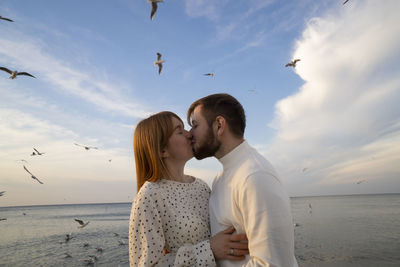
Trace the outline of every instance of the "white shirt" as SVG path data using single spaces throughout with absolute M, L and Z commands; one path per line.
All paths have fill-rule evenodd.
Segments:
M 213 183 L 210 199 L 210 214 L 211 234 L 213 235 L 233 225 L 238 233 L 244 233 L 248 236 L 250 254 L 242 261 L 234 261 L 222 260 L 217 262 L 218 266 L 226 267 L 241 266 L 272 266 L 291 267 L 298 266 L 294 254 L 294 231 L 289 198 L 282 185 L 277 174 L 270 163 L 245 141 L 219 160 L 223 166 L 222 172 L 218 174 Z

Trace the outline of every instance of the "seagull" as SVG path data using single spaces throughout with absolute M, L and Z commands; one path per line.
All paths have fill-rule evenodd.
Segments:
M 361 180 L 356 183 L 356 184 L 360 184 L 366 180 Z
M 34 152 L 32 152 L 31 156 L 40 155 L 46 154 L 44 152 L 42 153 L 37 150 L 38 149 L 33 148 L 34 150 Z
M 347 3 L 349 0 L 345 0 L 343 3 L 343 5 Z
M 158 3 L 161 2 L 163 2 L 163 0 L 147 0 L 147 2 L 151 3 L 152 6 L 150 18 L 151 18 L 152 21 L 154 17 L 158 7 Z
M 102 253 L 103 252 L 103 248 L 99 247 L 98 248 L 97 246 L 96 251 Z
M 294 59 L 294 60 L 286 64 L 285 67 L 291 67 L 295 68 L 296 67 L 296 63 L 301 60 L 299 59 Z
M 0 196 L 4 196 L 2 195 L 7 191 L 1 191 L 0 194 Z
M 0 218 L 0 221 L 4 221 L 8 219 L 7 218 Z
M 113 232 L 114 236 L 119 236 L 119 234 L 114 232 L 114 234 Z
M 10 74 L 12 75 L 8 78 L 14 79 L 17 78 L 17 75 L 24 75 L 29 76 L 35 78 L 36 78 L 36 77 L 26 72 L 19 72 L 15 70 L 16 71 L 12 71 L 7 68 L 3 67 L 0 67 L 0 70 L 2 70 L 9 73 Z
M 158 65 L 158 73 L 160 76 L 162 69 L 162 63 L 166 62 L 163 60 L 161 60 L 162 55 L 160 54 L 162 53 L 157 52 L 157 59 L 158 60 L 154 61 L 154 66 L 157 66 Z
M 80 228 L 82 228 L 88 225 L 90 221 L 88 221 L 85 223 L 81 220 L 77 219 L 73 219 L 81 225 L 77 227 Z
M 93 255 L 89 255 L 89 257 L 88 255 L 89 259 L 84 260 L 87 265 L 94 265 L 94 264 L 97 260 L 98 258 L 97 257 Z
M 29 171 L 25 166 L 24 164 L 23 167 L 31 176 L 31 178 L 36 180 L 41 184 L 43 184 L 43 182 L 42 182 Z
M 67 243 L 72 237 L 71 234 L 66 234 L 65 242 Z
M 214 72 L 211 72 L 209 73 L 202 74 L 205 76 L 214 77 Z
M 65 258 L 71 258 L 72 256 L 68 253 L 63 253 L 65 254 Z
M 99 149 L 97 147 L 93 147 L 82 145 L 75 143 L 73 143 L 77 146 L 80 146 L 85 148 L 86 150 L 93 149 Z
M 10 21 L 8 22 L 12 22 L 14 21 L 8 18 L 2 17 L 0 14 L 0 19 L 3 20 Z

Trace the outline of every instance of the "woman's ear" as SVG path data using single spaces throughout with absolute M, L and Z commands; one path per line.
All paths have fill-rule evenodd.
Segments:
M 169 157 L 169 153 L 168 153 L 167 149 L 163 149 L 161 152 L 161 158 L 165 158 Z

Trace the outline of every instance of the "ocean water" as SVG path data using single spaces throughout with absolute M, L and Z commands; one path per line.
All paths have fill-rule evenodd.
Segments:
M 97 256 L 96 266 L 128 266 L 128 226 L 131 203 L 121 203 L 119 204 L 96 204 L 8 207 L 0 208 L 0 218 L 8 218 L 0 222 L 0 266 L 85 266 L 90 255 Z M 294 223 L 296 257 L 300 266 L 400 266 L 400 194 L 389 194 L 385 195 L 370 195 L 315 197 L 300 197 L 291 199 Z M 79 229 L 75 218 L 90 222 L 86 227 Z M 72 238 L 66 242 L 66 234 L 70 234 Z M 67 252 L 72 257 L 65 257 Z M 96 249 L 102 247 L 102 252 Z

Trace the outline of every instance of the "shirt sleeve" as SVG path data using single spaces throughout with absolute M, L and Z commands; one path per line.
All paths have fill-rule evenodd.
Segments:
M 129 230 L 129 250 L 130 266 L 207 266 L 216 266 L 214 257 L 211 249 L 209 239 L 196 244 L 185 244 L 175 252 L 170 252 L 164 255 L 163 251 L 167 246 L 165 239 L 160 212 L 157 208 L 156 201 L 149 196 L 145 196 L 139 192 L 133 203 L 131 212 Z
M 247 177 L 243 186 L 239 190 L 237 202 L 242 218 L 245 232 L 248 238 L 249 245 L 250 259 L 244 266 L 298 266 L 294 257 L 294 231 L 289 199 L 280 182 L 276 177 L 266 172 L 258 172 Z

